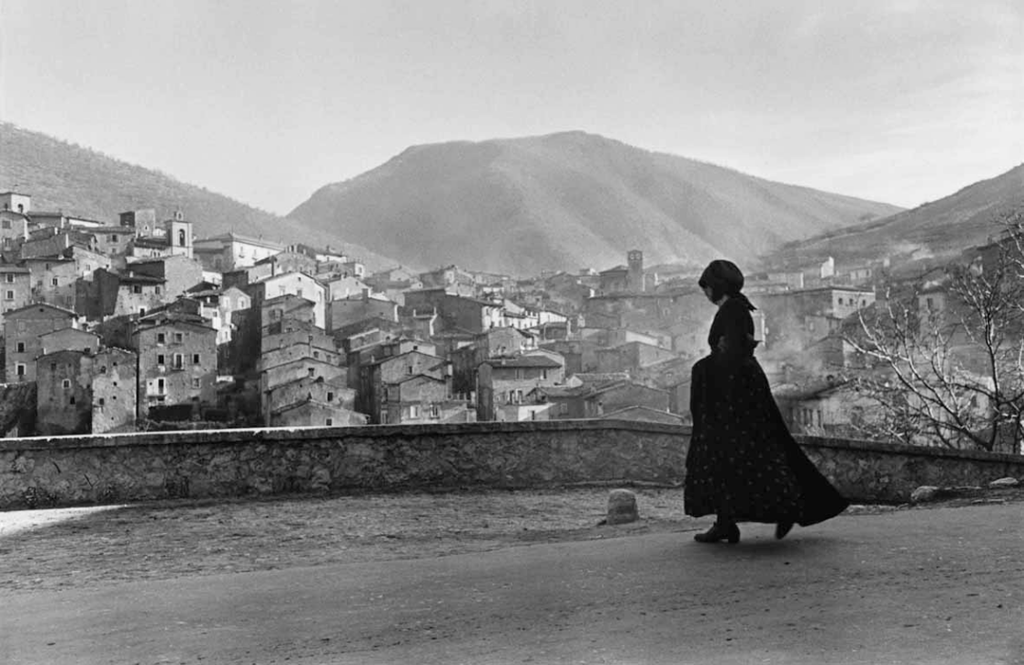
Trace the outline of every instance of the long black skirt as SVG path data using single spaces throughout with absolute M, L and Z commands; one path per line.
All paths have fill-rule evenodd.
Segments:
M 715 514 L 735 520 L 772 523 L 789 521 L 805 526 L 821 522 L 841 513 L 849 504 L 809 460 L 791 435 L 771 394 L 766 376 L 754 356 L 731 360 L 718 353 L 699 360 L 693 367 L 691 385 L 691 410 L 694 422 L 686 463 L 683 510 L 692 517 Z

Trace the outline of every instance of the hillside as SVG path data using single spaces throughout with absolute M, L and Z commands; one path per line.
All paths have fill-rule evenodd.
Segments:
M 546 270 L 611 267 L 624 262 L 627 249 L 642 249 L 647 262 L 699 264 L 722 255 L 743 262 L 792 240 L 883 217 L 901 210 L 897 207 L 760 179 L 728 169 L 672 155 L 649 152 L 603 137 L 578 131 L 536 137 L 414 146 L 379 167 L 353 179 L 323 187 L 289 215 L 307 227 L 338 235 L 411 265 L 429 267 L 452 263 L 472 268 L 527 275 Z
M 394 261 L 347 242 L 333 234 L 307 230 L 294 222 L 255 208 L 197 186 L 184 183 L 159 172 L 124 162 L 95 151 L 6 123 L 0 124 L 0 191 L 14 190 L 32 196 L 32 209 L 48 211 L 61 210 L 91 219 L 116 223 L 118 213 L 132 209 L 155 208 L 159 219 L 169 219 L 178 208 L 194 223 L 196 236 L 207 237 L 231 230 L 280 242 L 302 242 L 323 246 L 329 244 L 362 259 L 372 268 L 394 265 Z
M 787 245 L 765 257 L 766 264 L 780 266 L 797 265 L 808 256 L 833 256 L 838 262 L 857 263 L 885 257 L 894 257 L 915 252 L 917 256 L 945 257 L 958 253 L 964 248 L 985 243 L 989 237 L 999 233 L 998 221 L 1012 211 L 1024 211 L 1024 165 L 1020 165 L 999 176 L 970 185 L 949 196 L 868 224 L 862 224 Z

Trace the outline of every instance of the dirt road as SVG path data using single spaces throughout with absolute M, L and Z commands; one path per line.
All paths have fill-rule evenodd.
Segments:
M 42 581 L 21 585 L 3 575 L 6 591 L 0 591 L 0 661 L 15 663 L 813 663 L 1024 663 L 1024 562 L 1024 504 L 1013 502 L 844 516 L 775 542 L 768 526 L 747 525 L 740 546 L 694 544 L 690 532 L 707 524 L 653 519 L 627 528 L 583 526 L 552 529 L 531 541 L 512 537 L 506 528 L 475 526 L 500 535 L 421 551 L 421 559 L 383 547 L 353 548 L 327 561 L 305 566 L 271 551 L 278 563 L 238 573 L 206 568 L 190 573 L 168 553 L 149 558 L 162 573 L 139 579 L 63 575 L 36 567 Z M 0 536 L 5 571 L 47 536 L 54 526 Z M 88 547 L 65 557 L 81 569 L 106 568 L 105 562 L 84 560 Z M 578 508 L 560 513 L 543 500 L 534 505 L 556 523 Z M 136 541 L 137 559 L 162 549 L 152 539 Z M 213 523 L 229 514 L 215 506 L 197 506 Z M 117 540 L 94 524 L 78 532 L 99 539 Z M 441 502 L 419 544 L 444 540 L 425 536 L 437 527 Z M 131 569 L 132 553 L 123 553 L 117 564 Z M 194 542 L 180 542 L 181 555 L 196 551 Z M 98 513 L 86 519 L 113 523 Z M 238 523 L 214 529 L 229 534 Z

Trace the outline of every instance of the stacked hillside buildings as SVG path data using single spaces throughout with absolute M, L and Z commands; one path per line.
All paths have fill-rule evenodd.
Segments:
M 0 192 L 0 310 L 6 383 L 36 385 L 36 434 L 128 432 L 140 428 L 246 426 L 284 427 L 602 418 L 638 419 L 678 423 L 687 420 L 689 372 L 693 362 L 707 352 L 706 333 L 714 311 L 691 277 L 663 279 L 645 268 L 641 250 L 626 251 L 626 264 L 602 271 L 552 272 L 528 279 L 465 270 L 453 265 L 420 274 L 400 266 L 370 274 L 359 261 L 327 248 L 282 244 L 233 232 L 198 240 L 193 224 L 179 212 L 161 220 L 153 209 L 125 211 L 112 223 L 34 209 L 30 195 Z M 759 358 L 786 396 L 779 404 L 797 431 L 841 430 L 853 411 L 820 407 L 825 397 L 842 393 L 842 382 L 821 382 L 858 360 L 837 334 L 845 320 L 875 303 L 874 280 L 881 266 L 839 267 L 829 259 L 807 271 L 751 275 L 747 291 L 755 302 Z

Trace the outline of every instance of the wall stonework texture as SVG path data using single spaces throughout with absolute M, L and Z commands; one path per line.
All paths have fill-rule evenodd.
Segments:
M 232 497 L 307 492 L 390 491 L 430 488 L 541 488 L 587 483 L 679 485 L 683 480 L 689 428 L 673 425 L 623 421 L 582 420 L 461 424 L 169 432 L 102 436 L 11 439 L 0 441 L 0 509 L 110 503 L 172 498 Z M 808 455 L 848 498 L 861 502 L 904 502 L 918 485 L 976 486 L 1004 476 L 1024 477 L 1024 457 L 806 437 L 799 439 Z

